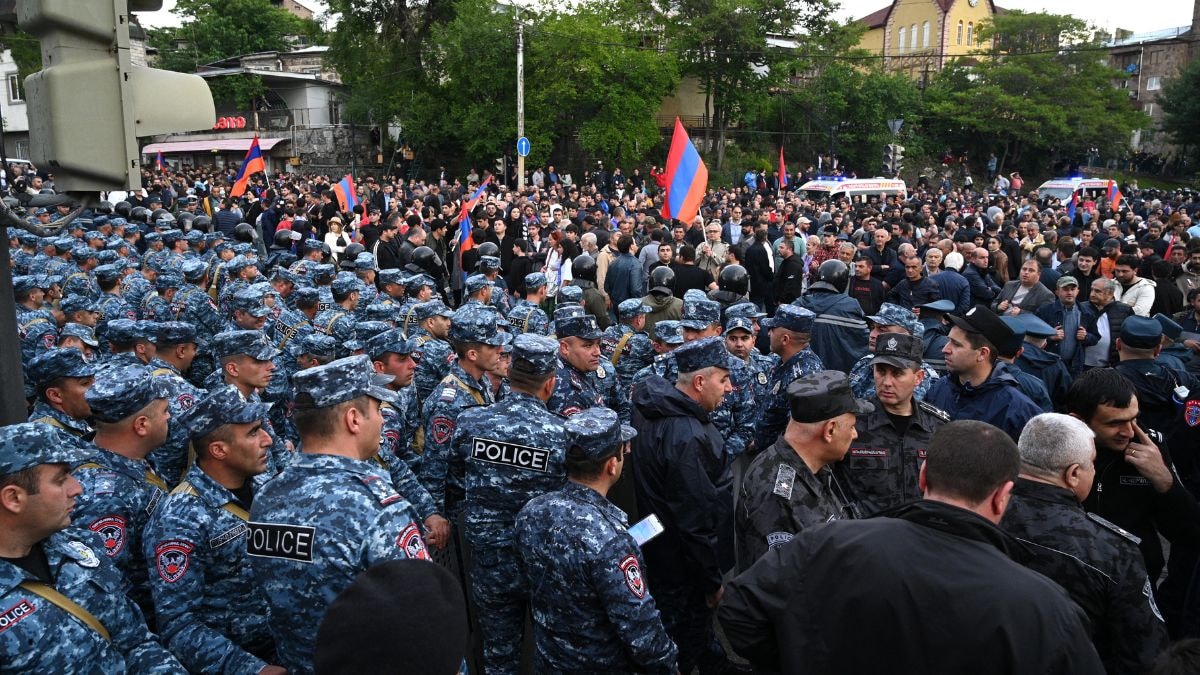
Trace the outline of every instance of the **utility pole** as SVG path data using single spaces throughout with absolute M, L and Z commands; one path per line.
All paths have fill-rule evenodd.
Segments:
M 524 121 L 524 91 L 523 68 L 523 24 L 518 17 L 517 24 L 517 113 L 517 135 L 519 139 L 525 136 Z M 519 192 L 525 188 L 525 157 L 518 152 L 517 163 L 517 184 Z

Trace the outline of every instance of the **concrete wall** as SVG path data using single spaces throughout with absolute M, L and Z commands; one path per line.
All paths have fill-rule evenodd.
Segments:
M 689 76 L 681 80 L 676 92 L 663 100 L 658 113 L 659 117 L 672 119 L 677 116 L 682 118 L 695 117 L 703 117 L 705 113 L 705 95 L 701 88 L 701 83 L 697 78 Z

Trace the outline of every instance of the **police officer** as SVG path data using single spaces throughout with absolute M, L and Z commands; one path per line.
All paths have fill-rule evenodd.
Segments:
M 1080 419 L 1050 412 L 1033 418 L 1023 429 L 1018 444 L 1022 467 L 1000 525 L 1019 539 L 1034 544 L 1027 566 L 1057 582 L 1087 614 L 1093 629 L 1092 639 L 1108 673 L 1148 672 L 1167 642 L 1166 628 L 1154 601 L 1152 585 L 1137 545 L 1137 537 L 1099 515 L 1086 513 L 1080 503 L 1090 493 L 1095 475 L 1096 448 L 1091 430 Z
M 498 314 L 492 309 L 474 303 L 458 308 L 451 319 L 450 336 L 457 359 L 450 364 L 448 373 L 423 403 L 421 412 L 424 443 L 424 450 L 417 472 L 422 485 L 430 492 L 439 513 L 456 514 L 463 496 L 464 457 L 455 456 L 450 451 L 458 417 L 462 410 L 470 407 L 491 405 L 494 401 L 489 377 L 499 366 L 501 348 L 509 336 L 499 330 L 497 322 Z
M 811 333 L 813 329 L 815 315 L 812 311 L 793 305 L 780 305 L 774 317 L 761 321 L 769 331 L 772 352 L 780 356 L 781 362 L 770 377 L 769 398 L 760 403 L 761 417 L 755 426 L 754 437 L 756 446 L 760 449 L 771 447 L 786 427 L 789 413 L 786 392 L 792 381 L 824 369 L 821 360 L 810 348 Z
M 560 345 L 558 375 L 553 393 L 546 405 L 553 412 L 568 417 L 587 408 L 605 405 L 604 397 L 595 385 L 591 374 L 602 368 L 600 354 L 600 339 L 603 334 L 594 316 L 560 309 L 555 314 L 555 330 Z
M 183 378 L 182 373 L 187 372 L 196 354 L 197 335 L 194 326 L 188 323 L 171 321 L 158 324 L 158 334 L 155 357 L 150 363 L 152 375 L 159 378 L 167 393 L 168 406 L 171 416 L 167 441 L 153 452 L 148 459 L 158 474 L 172 486 L 178 483 L 187 467 L 188 458 L 189 435 L 184 415 L 204 395 L 204 390 L 198 388 Z
M 1058 354 L 1048 351 L 1046 347 L 1049 338 L 1055 336 L 1057 332 L 1053 327 L 1035 315 L 1022 314 L 1017 317 L 1021 320 L 1025 334 L 1023 349 L 1014 364 L 1023 371 L 1032 375 L 1045 385 L 1056 410 L 1061 411 L 1065 409 L 1066 395 L 1072 381 L 1072 377 L 1066 365 Z
M 269 404 L 245 402 L 231 384 L 215 390 L 184 414 L 197 455 L 185 478 L 161 503 L 147 525 L 143 538 L 143 554 L 151 571 L 149 578 L 157 615 L 158 631 L 164 641 L 192 672 L 284 673 L 283 668 L 267 666 L 275 659 L 274 645 L 269 632 L 267 606 L 246 554 L 249 513 L 255 490 L 254 477 L 266 472 L 271 439 L 263 425 Z
M 463 304 L 474 303 L 489 305 L 491 304 L 494 287 L 494 283 L 484 275 L 476 273 L 471 275 L 465 280 L 464 289 L 465 294 Z
M 388 379 L 374 373 L 368 357 L 359 355 L 302 371 L 293 376 L 296 425 L 300 432 L 303 450 L 293 463 L 254 495 L 246 545 L 257 584 L 265 594 L 280 665 L 293 673 L 312 673 L 312 647 L 326 606 L 363 571 L 376 562 L 405 558 L 429 559 L 410 504 L 394 490 L 390 477 L 370 458 L 378 452 L 382 418 L 379 411 L 380 401 L 394 401 L 394 394 L 382 386 Z
M 0 659 L 6 672 L 22 673 L 115 672 L 186 673 L 184 667 L 150 634 L 139 608 L 123 594 L 125 580 L 102 553 L 96 539 L 78 530 L 65 530 L 72 522 L 72 507 L 82 488 L 69 472 L 70 466 L 84 460 L 87 454 L 69 436 L 45 424 L 23 423 L 0 428 L 0 590 L 0 605 L 5 608 L 0 616 Z
M 37 397 L 28 421 L 50 425 L 81 439 L 90 436 L 93 430 L 86 420 L 92 414 L 86 398 L 86 392 L 93 385 L 96 366 L 85 360 L 83 353 L 73 348 L 55 348 L 37 356 L 30 362 L 29 377 Z
M 1011 316 L 1001 316 L 1001 320 L 1013 331 L 1013 337 L 1008 343 L 998 346 L 998 361 L 1005 363 L 1012 366 L 1009 371 L 1017 381 L 1019 389 L 1044 412 L 1053 412 L 1054 408 L 1046 385 L 1043 381 L 1016 365 L 1016 361 L 1022 354 L 1024 350 L 1026 332 L 1025 325 L 1025 315 Z
M 244 399 L 251 402 L 258 402 L 274 377 L 275 367 L 274 360 L 278 353 L 264 333 L 256 330 L 238 330 L 221 333 L 214 337 L 211 344 L 212 350 L 218 361 L 220 368 L 210 379 L 208 389 L 213 389 L 222 384 L 235 385 Z M 270 475 L 276 474 L 291 461 L 295 448 L 279 435 L 268 420 L 266 424 L 268 433 L 273 439 L 271 450 Z
M 332 296 L 335 306 L 317 314 L 312 323 L 316 329 L 336 339 L 339 344 L 339 357 L 350 355 L 344 344 L 353 338 L 356 321 L 355 310 L 358 304 L 360 294 L 357 279 L 351 273 L 342 273 L 335 278 L 331 286 Z
M 643 304 L 641 299 L 633 298 L 621 302 L 617 309 L 618 322 L 605 330 L 601 338 L 601 356 L 614 366 L 618 380 L 624 390 L 628 391 L 632 386 L 634 375 L 652 362 L 655 354 L 649 338 L 644 331 L 645 317 L 652 309 L 648 306 Z
M 711 415 L 712 420 L 723 436 L 725 452 L 732 456 L 742 454 L 753 440 L 754 421 L 758 413 L 754 396 L 755 379 L 744 362 L 739 359 L 730 359 L 731 392 L 722 399 Z M 693 289 L 685 294 L 683 318 L 679 323 L 685 342 L 722 335 L 721 310 L 718 302 L 707 299 L 701 291 Z M 674 381 L 678 374 L 677 365 L 673 357 L 669 355 L 652 363 L 653 372 L 670 381 Z M 634 382 L 635 387 L 641 381 L 641 377 L 635 375 Z
M 57 325 L 52 315 L 42 308 L 45 295 L 46 277 L 33 276 L 14 277 L 13 282 L 16 304 L 16 320 L 18 336 L 21 346 L 21 358 L 27 377 L 29 364 L 35 356 L 54 347 L 58 338 Z M 27 396 L 33 392 L 27 391 Z
M 422 404 L 446 375 L 454 358 L 454 351 L 448 339 L 451 331 L 453 311 L 438 298 L 412 305 L 411 312 L 415 320 L 405 329 L 407 335 L 417 340 L 413 358 L 417 361 L 417 368 L 414 379 L 418 404 Z
M 516 301 L 507 317 L 510 324 L 515 334 L 532 333 L 547 335 L 549 331 L 549 318 L 539 305 L 545 300 L 548 287 L 548 280 L 545 274 L 541 272 L 534 272 L 525 276 L 525 297 Z
M 852 387 L 856 397 L 868 399 L 875 394 L 872 365 L 873 351 L 879 337 L 884 334 L 905 334 L 914 336 L 919 340 L 923 338 L 924 326 L 910 310 L 892 303 L 884 303 L 875 315 L 866 318 L 871 330 L 868 339 L 868 352 L 857 361 L 849 373 Z M 922 400 L 939 375 L 932 367 L 921 364 L 925 375 L 914 394 L 918 400 Z
M 368 339 L 364 345 L 364 352 L 371 358 L 374 371 L 393 379 L 385 386 L 396 394 L 396 402 L 381 402 L 380 408 L 384 421 L 381 428 L 380 451 L 374 460 L 386 468 L 398 492 L 408 500 L 423 523 L 427 544 L 440 549 L 446 545 L 450 531 L 449 522 L 439 513 L 428 491 L 419 483 L 410 463 L 411 452 L 408 443 L 419 423 L 411 385 L 415 366 L 412 356 L 416 340 L 405 338 L 402 329 L 392 328 Z
M 644 546 L 650 587 L 654 589 L 667 631 L 680 649 L 680 671 L 689 673 L 695 665 L 716 669 L 727 666 L 727 660 L 713 632 L 712 614 L 722 595 L 722 572 L 733 565 L 733 497 L 728 455 L 724 449 L 724 440 L 709 416 L 732 387 L 729 372 L 733 359 L 718 336 L 691 341 L 672 352 L 679 373 L 673 382 L 654 376 L 634 387 L 634 428 L 639 430 L 632 454 L 634 484 L 639 513 L 657 515 L 665 529 L 664 535 Z
M 884 334 L 876 341 L 871 366 L 875 372 L 876 391 L 872 398 L 873 410 L 859 416 L 856 422 L 857 437 L 843 460 L 833 466 L 834 472 L 853 500 L 861 515 L 868 516 L 921 497 L 918 475 L 932 435 L 951 420 L 946 413 L 926 402 L 917 400 L 914 394 L 926 373 L 921 367 L 921 340 L 907 334 Z
M 1012 366 L 999 360 L 1000 347 L 1013 341 L 1014 333 L 996 314 L 983 305 L 977 305 L 962 316 L 949 315 L 954 326 L 949 333 L 947 344 L 943 351 L 949 375 L 939 379 L 926 396 L 928 402 L 945 411 L 954 420 L 972 419 L 985 422 L 1002 429 L 1015 439 L 1025 423 L 1042 411 L 1019 388 L 1016 379 L 1009 370 Z
M 854 516 L 847 497 L 829 465 L 841 460 L 856 437 L 855 416 L 870 413 L 874 408 L 870 403 L 854 398 L 846 375 L 836 371 L 820 371 L 789 383 L 787 391 L 790 417 L 787 427 L 777 442 L 754 458 L 744 477 L 737 506 L 738 556 L 739 569 L 746 570 L 769 550 L 784 544 L 803 529 L 841 518 Z
M 819 357 L 826 368 L 847 372 L 867 349 L 868 331 L 861 305 L 855 299 L 844 293 L 849 280 L 849 269 L 845 263 L 839 260 L 827 260 L 819 266 L 816 276 L 818 280 L 811 284 L 807 294 L 796 300 L 793 304 L 813 312 L 815 317 L 811 331 L 812 351 Z
M 154 614 L 148 584 L 147 569 L 141 546 L 145 524 L 167 492 L 167 484 L 146 461 L 147 456 L 167 440 L 169 414 L 166 398 L 167 392 L 161 381 L 150 374 L 150 369 L 142 365 L 111 369 L 89 389 L 86 395 L 96 430 L 86 461 L 75 466 L 72 473 L 84 488 L 74 513 L 78 523 L 96 533 L 103 539 L 104 552 L 126 579 L 129 597 L 139 604 L 150 623 Z
M 566 420 L 566 462 L 568 481 L 564 489 L 532 499 L 519 513 L 513 533 L 524 585 L 532 604 L 537 672 L 555 675 L 588 671 L 617 672 L 675 673 L 678 651 L 666 631 L 643 574 L 644 564 L 637 541 L 626 531 L 626 515 L 605 498 L 607 493 L 620 478 L 633 429 L 620 423 L 614 411 L 593 407 Z
M 519 577 L 512 527 L 518 512 L 531 498 L 562 488 L 566 476 L 564 419 L 548 410 L 545 403 L 554 392 L 559 344 L 544 335 L 522 334 L 515 339 L 508 376 L 511 389 L 505 398 L 492 406 L 469 408 L 459 414 L 451 454 L 466 459 L 464 526 L 474 554 L 471 585 L 483 630 L 484 669 L 489 673 L 518 673 L 527 598 Z

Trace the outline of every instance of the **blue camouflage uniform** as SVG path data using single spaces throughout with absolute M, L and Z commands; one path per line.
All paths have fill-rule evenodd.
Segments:
M 869 324 L 885 326 L 897 326 L 903 328 L 906 333 L 919 339 L 923 339 L 925 327 L 910 310 L 892 303 L 884 303 L 875 315 L 867 317 Z M 854 365 L 849 372 L 852 391 L 856 398 L 867 399 L 874 397 L 876 392 L 871 362 L 873 355 L 868 353 L 862 356 Z M 925 377 L 914 390 L 914 399 L 918 401 L 924 400 L 926 394 L 940 375 L 931 365 L 922 362 L 922 369 L 925 373 Z M 886 339 L 883 332 L 876 339 Z
M 486 373 L 479 380 L 469 375 L 456 360 L 450 367 L 450 371 L 422 404 L 422 422 L 424 446 L 418 472 L 422 484 L 429 492 L 441 514 L 454 514 L 464 494 L 463 478 L 464 470 L 463 459 L 450 452 L 459 414 L 467 408 L 494 404 L 490 381 Z M 462 306 L 453 314 L 450 338 L 456 341 L 501 347 L 509 337 L 498 330 L 496 311 L 475 304 Z
M 650 312 L 650 308 L 642 303 L 640 299 L 630 299 L 620 303 L 617 314 L 619 321 L 605 329 L 601 339 L 601 356 L 613 365 L 622 388 L 627 392 L 631 389 L 634 375 L 653 361 L 655 354 L 650 339 L 644 332 L 635 330 L 626 322 Z
M 225 358 L 237 355 L 246 355 L 258 361 L 273 361 L 278 354 L 268 338 L 261 330 L 232 330 L 215 335 L 211 343 L 212 352 L 218 363 Z M 293 460 L 296 453 L 288 449 L 285 439 L 277 432 L 269 419 L 264 421 L 264 427 L 273 439 L 270 451 L 268 475 L 277 474 Z M 210 389 L 225 383 L 223 372 L 219 370 L 213 372 Z M 255 403 L 262 400 L 261 393 L 256 391 L 247 396 L 243 396 L 248 402 Z M 272 372 L 272 381 L 278 376 Z
M 786 427 L 789 414 L 786 390 L 794 380 L 825 369 L 820 358 L 807 346 L 776 367 L 769 380 L 769 397 L 760 403 L 761 414 L 754 433 L 755 444 L 761 450 L 771 447 Z M 774 318 L 762 321 L 765 328 L 778 327 L 801 333 L 812 332 L 815 315 L 806 309 L 792 305 L 781 305 Z
M 189 462 L 189 433 L 185 414 L 204 396 L 205 391 L 188 382 L 174 366 L 158 358 L 150 362 L 151 374 L 159 380 L 167 395 L 168 409 L 171 415 L 167 440 L 163 445 L 153 451 L 147 459 L 158 474 L 172 487 L 181 480 Z M 159 344 L 167 348 L 196 341 L 195 328 L 188 323 L 171 321 L 159 324 Z
M 513 305 L 512 310 L 508 313 L 507 318 L 512 327 L 513 334 L 532 333 L 548 336 L 550 319 L 540 307 L 524 299 L 519 299 Z
M 145 561 L 142 555 L 142 535 L 146 524 L 167 492 L 167 484 L 154 471 L 146 460 L 127 457 L 94 445 L 89 450 L 87 460 L 73 467 L 73 474 L 83 487 L 74 512 L 74 523 L 100 535 L 105 553 L 125 578 L 127 595 L 139 605 L 149 621 L 154 616 Z M 107 371 L 87 392 L 87 400 L 96 419 L 102 422 L 115 423 L 124 420 L 159 399 L 165 399 L 166 393 L 158 379 L 151 376 L 149 367 L 129 366 Z
M 314 328 L 334 338 L 338 343 L 339 347 L 338 356 L 343 357 L 349 355 L 349 350 L 345 347 L 345 343 L 353 339 L 357 320 L 353 307 L 347 308 L 339 304 L 335 305 L 317 314 L 312 321 Z M 334 281 L 333 290 L 339 295 L 348 294 L 357 290 L 357 279 L 351 275 L 345 277 L 340 276 Z
M 641 672 L 648 673 L 676 673 L 678 650 L 668 635 L 643 576 L 644 564 L 638 544 L 627 531 L 625 514 L 595 489 L 570 481 L 561 490 L 533 498 L 519 513 L 513 531 L 521 576 L 532 605 L 536 662 L 535 672 L 547 674 Z M 567 446 L 578 446 L 586 457 L 600 459 L 611 456 L 614 448 L 633 436 L 633 429 L 622 425 L 612 411 L 591 408 L 566 421 Z
M 601 376 L 590 371 L 582 371 L 566 361 L 560 360 L 557 367 L 557 376 L 555 386 L 547 405 L 549 410 L 565 417 L 571 416 L 585 409 L 606 405 L 605 399 L 599 385 L 609 377 L 607 371 Z M 560 340 L 571 337 L 587 340 L 599 340 L 602 334 L 595 317 L 584 314 L 567 315 L 556 311 L 555 324 L 556 334 Z
M 95 375 L 97 366 L 93 363 L 86 361 L 82 352 L 74 348 L 54 348 L 39 355 L 30 363 L 27 384 L 37 389 L 63 377 L 87 378 Z M 76 438 L 89 437 L 93 430 L 85 419 L 76 419 L 64 412 L 53 407 L 40 396 L 31 411 L 28 421 L 45 424 L 67 433 Z
M 439 300 L 433 300 L 423 303 L 416 303 L 411 306 L 415 325 L 410 325 L 406 330 L 407 335 L 417 340 L 416 350 L 413 357 L 418 363 L 414 377 L 414 382 L 418 402 L 422 404 L 447 374 L 455 358 L 454 352 L 448 341 L 433 336 L 419 326 L 423 321 L 435 315 L 450 316 L 454 313 Z
M 256 674 L 275 657 L 267 624 L 268 614 L 265 599 L 256 585 L 246 552 L 249 514 L 247 502 L 203 471 L 199 466 L 191 466 L 185 478 L 160 505 L 148 523 L 142 541 L 158 619 L 158 633 L 191 671 Z M 261 420 L 266 415 L 266 404 L 244 404 L 234 387 L 226 385 L 202 400 L 185 417 L 195 439 L 199 440 L 227 424 L 245 424 Z
M 472 546 L 474 570 L 470 582 L 480 616 L 480 625 L 488 627 L 483 636 L 484 669 L 489 673 L 519 673 L 526 596 L 518 571 L 511 530 L 517 514 L 529 499 L 561 488 L 566 480 L 564 419 L 548 410 L 544 402 L 523 391 L 512 391 L 501 401 L 491 406 L 466 409 L 460 414 L 451 452 L 465 461 L 465 528 Z M 556 368 L 557 342 L 545 336 L 521 335 L 514 342 L 513 367 L 532 376 L 546 376 Z
M 157 286 L 157 277 L 155 283 L 152 283 L 141 274 L 134 274 L 128 275 L 122 283 L 121 296 L 128 302 L 135 307 L 143 307 L 143 303 L 146 297 L 154 292 Z M 167 272 L 158 270 L 159 276 Z M 178 271 L 169 274 L 178 275 Z M 166 320 L 164 317 L 156 320 Z M 141 318 L 150 318 L 142 316 Z
M 377 562 L 407 558 L 430 558 L 409 503 L 394 490 L 390 478 L 376 463 L 339 455 L 302 453 L 293 463 L 259 490 L 251 507 L 250 530 L 247 546 L 256 580 L 266 597 L 280 664 L 293 673 L 311 673 L 314 643 L 320 622 L 329 604 L 366 569 Z M 360 355 L 301 371 L 294 378 L 297 401 L 313 408 L 324 408 L 365 395 L 380 401 L 395 401 L 392 393 L 378 385 L 368 357 Z

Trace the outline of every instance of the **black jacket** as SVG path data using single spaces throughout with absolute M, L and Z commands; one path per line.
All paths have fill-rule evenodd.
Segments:
M 727 585 L 718 616 L 731 646 L 760 669 L 785 673 L 890 673 L 970 673 L 977 675 L 1020 673 L 1103 673 L 1103 667 L 1086 631 L 1083 613 L 1056 584 L 1011 559 L 1028 555 L 1021 545 L 989 521 L 963 509 L 925 499 L 885 513 L 888 517 L 839 521 L 806 530 L 786 544 L 767 553 L 758 563 Z
M 1087 614 L 1091 622 L 1094 643 L 1110 673 L 1140 673 L 1149 671 L 1154 660 L 1166 645 L 1166 627 L 1149 590 L 1151 586 L 1135 536 L 1108 521 L 1086 513 L 1069 489 L 1019 477 L 1000 526 L 1027 544 L 1034 555 L 1027 566 L 1059 583 Z
M 397 239 L 393 239 L 389 243 L 378 239 L 375 254 L 379 269 L 399 269 L 403 267 L 400 255 L 400 247 Z
M 775 281 L 776 302 L 780 304 L 791 303 L 802 295 L 805 263 L 802 256 L 794 254 L 788 258 L 781 261 L 776 272 Z
M 634 387 L 632 425 L 638 431 L 630 457 L 639 514 L 657 514 L 666 531 L 642 547 L 650 583 L 689 587 L 709 594 L 721 585 L 722 562 L 732 562 L 732 480 L 725 455 L 723 438 L 705 410 L 662 377 L 653 376 Z

